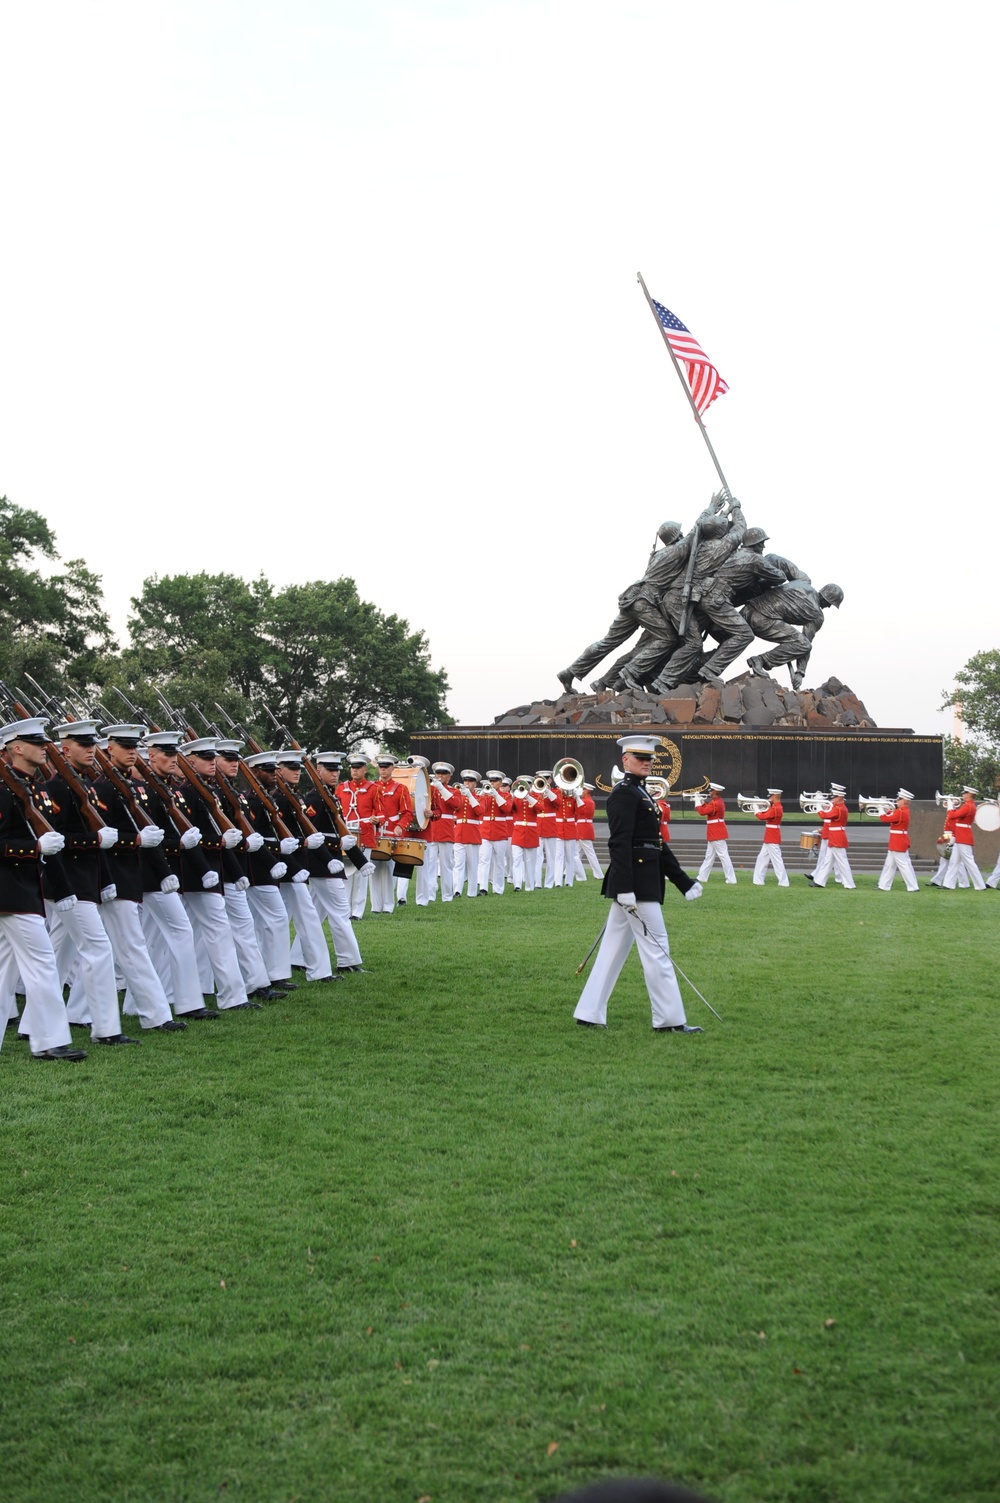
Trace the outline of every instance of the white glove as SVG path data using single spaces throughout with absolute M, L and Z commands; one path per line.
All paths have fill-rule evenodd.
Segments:
M 117 887 L 113 882 L 100 889 L 100 895 L 101 901 L 106 903 L 114 900 L 117 896 Z
M 528 794 L 526 801 L 529 807 L 536 807 L 538 800 L 532 796 Z
M 204 873 L 201 880 L 203 889 L 208 890 L 213 889 L 219 885 L 219 875 L 213 869 Z
M 375 863 L 369 860 L 359 869 L 361 873 L 369 877 L 375 873 L 376 867 Z
M 298 849 L 299 841 L 294 837 L 289 836 L 280 841 L 279 848 L 282 855 L 289 855 Z
M 628 893 L 621 893 L 617 895 L 616 902 L 624 908 L 631 908 L 636 906 L 636 897 L 634 893 L 630 892 Z
M 239 830 L 234 827 L 225 831 L 221 838 L 221 843 L 223 848 L 232 850 L 239 846 L 244 838 Z
M 250 885 L 250 879 L 247 875 L 242 876 L 233 884 L 237 891 L 246 891 Z
M 47 831 L 38 837 L 37 845 L 39 852 L 42 856 L 54 856 L 63 850 L 65 843 L 65 837 L 57 831 Z
M 165 837 L 165 832 L 162 828 L 151 825 L 140 830 L 138 837 L 138 843 L 141 848 L 154 848 L 162 843 Z
M 354 835 L 349 835 L 341 838 L 341 849 L 346 852 L 354 848 L 357 844 L 357 839 Z
M 551 788 L 547 787 L 542 791 L 547 801 L 553 802 L 557 801 L 556 793 Z
M 260 850 L 265 843 L 263 835 L 256 831 L 254 831 L 246 837 L 246 848 L 248 852 L 254 853 Z
M 277 862 L 270 870 L 269 874 L 273 880 L 278 881 L 286 875 L 287 871 L 287 865 L 283 862 Z
M 101 850 L 109 849 L 117 843 L 118 837 L 118 831 L 112 827 L 104 826 L 97 832 L 98 836 L 99 846 Z
M 693 886 L 684 893 L 684 896 L 687 901 L 694 901 L 702 896 L 703 889 L 700 883 L 696 881 Z
M 431 778 L 431 787 L 440 791 L 444 791 L 445 784 L 444 786 L 438 778 Z
M 193 826 L 181 835 L 179 843 L 182 849 L 187 850 L 191 850 L 200 844 L 202 839 L 202 832 Z
M 179 878 L 174 874 L 171 873 L 162 879 L 159 890 L 163 893 L 173 893 L 178 891 L 180 886 Z
M 479 801 L 472 793 L 466 790 L 466 796 L 468 800 L 470 808 L 474 810 L 478 810 L 480 806 Z
M 343 874 L 345 870 L 345 866 L 342 861 L 335 859 L 331 859 L 327 864 L 327 868 L 331 876 L 339 876 Z
M 300 883 L 308 881 L 309 875 L 308 871 L 304 869 L 300 869 L 295 872 L 292 877 L 292 883 Z
M 62 913 L 70 910 L 76 906 L 78 900 L 76 894 L 70 894 L 55 902 L 56 911 Z
M 325 836 L 318 831 L 307 836 L 304 843 L 307 850 L 315 850 L 321 848 L 325 843 Z

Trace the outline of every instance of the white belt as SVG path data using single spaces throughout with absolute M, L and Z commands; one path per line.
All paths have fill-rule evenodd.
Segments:
M 957 822 L 952 828 L 959 828 L 970 829 L 973 827 L 971 823 L 965 823 Z
M 474 820 L 471 819 L 467 820 L 462 820 L 463 825 L 475 826 L 479 826 L 482 822 L 479 820 Z

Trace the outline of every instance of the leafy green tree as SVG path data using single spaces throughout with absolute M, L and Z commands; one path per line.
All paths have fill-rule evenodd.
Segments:
M 0 677 L 16 686 L 27 671 L 51 689 L 76 691 L 85 695 L 101 680 L 108 661 L 117 651 L 103 603 L 100 578 L 79 559 L 70 560 L 46 573 L 42 566 L 60 564 L 55 535 L 39 513 L 16 506 L 6 497 L 0 497 Z
M 957 792 L 965 783 L 991 795 L 1000 785 L 1000 649 L 991 649 L 975 654 L 956 675 L 956 688 L 946 694 L 941 708 L 958 707 L 962 720 L 970 735 L 965 739 L 945 738 L 944 757 L 945 792 Z

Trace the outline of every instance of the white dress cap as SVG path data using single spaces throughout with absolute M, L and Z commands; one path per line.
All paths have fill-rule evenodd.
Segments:
M 914 799 L 914 794 L 909 790 L 904 788 L 900 788 L 897 794 L 897 798 L 904 798 L 910 800 Z
M 102 736 L 109 739 L 120 740 L 132 740 L 139 741 L 145 737 L 148 729 L 145 725 L 137 724 L 122 724 L 105 725 L 102 729 Z
M 229 757 L 238 757 L 243 742 L 232 739 L 219 739 L 217 743 L 217 754 Z
M 972 795 L 974 797 L 978 796 L 977 789 L 967 785 L 968 786 L 963 787 L 962 792 Z
M 617 744 L 623 753 L 637 753 L 643 755 L 655 756 L 661 745 L 661 737 L 638 733 L 633 733 L 617 739 Z
M 180 748 L 184 755 L 197 754 L 210 757 L 214 757 L 217 747 L 218 738 L 214 736 L 197 738 L 183 743 Z
M 775 795 L 780 796 L 783 791 L 781 788 L 767 788 L 766 791 L 769 796 Z
M 30 717 L 6 725 L 0 728 L 0 744 L 5 745 L 17 739 L 25 739 L 37 742 L 47 740 L 45 729 L 48 718 Z
M 501 770 L 488 770 L 485 777 L 489 780 L 497 779 L 501 780 L 505 777 Z
M 297 750 L 286 748 L 273 754 L 278 763 L 289 765 L 301 766 L 304 753 L 301 749 Z
M 147 747 L 155 747 L 161 749 L 177 750 L 180 742 L 180 733 L 175 730 L 164 730 L 162 731 L 148 733 L 145 739 Z
M 710 781 L 709 788 L 714 791 L 719 792 L 725 791 L 725 785 L 721 785 Z
M 247 766 L 251 768 L 266 767 L 270 766 L 272 769 L 276 767 L 277 755 L 274 751 L 262 751 L 251 756 L 245 760 Z
M 96 739 L 98 724 L 97 720 L 80 720 L 78 721 L 60 723 L 52 728 L 52 735 L 60 739 L 68 737 L 75 739 L 84 738 Z

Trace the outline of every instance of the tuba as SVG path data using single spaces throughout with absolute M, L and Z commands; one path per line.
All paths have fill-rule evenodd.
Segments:
M 766 798 L 761 798 L 754 796 L 745 796 L 740 793 L 736 796 L 740 812 L 756 814 L 765 812 L 770 806 L 770 800 Z
M 655 801 L 670 798 L 670 786 L 667 780 L 658 776 L 650 775 L 645 778 L 645 789 Z
M 553 782 L 554 786 L 565 792 L 575 792 L 582 789 L 584 780 L 584 769 L 581 763 L 572 757 L 564 757 L 555 762 L 553 768 Z

